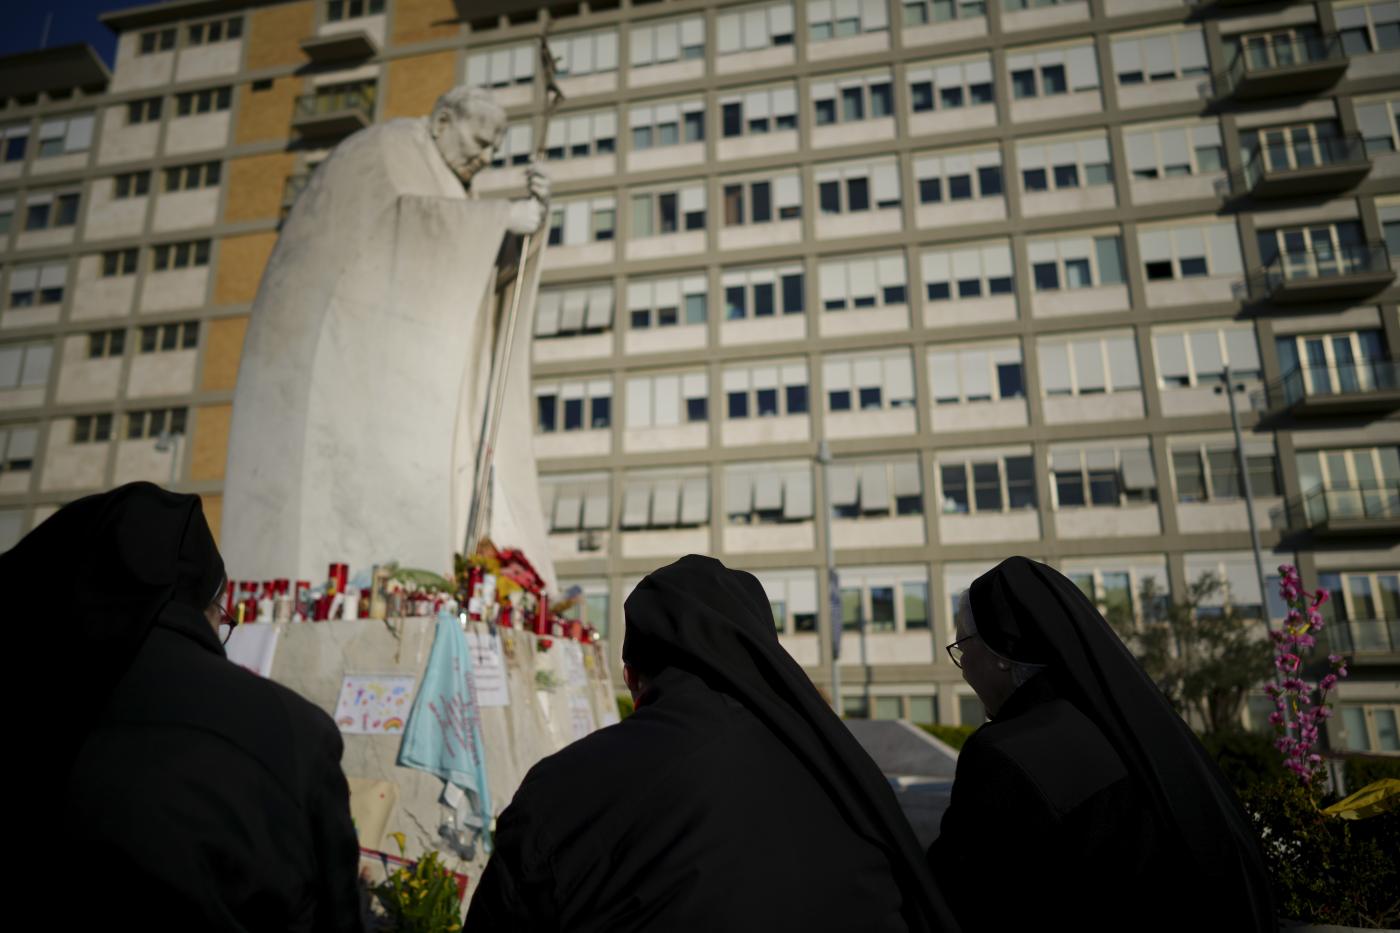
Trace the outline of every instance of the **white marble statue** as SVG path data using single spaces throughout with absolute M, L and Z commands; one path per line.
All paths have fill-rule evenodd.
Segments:
M 484 89 L 458 87 L 442 95 L 429 118 L 392 120 L 360 131 L 339 145 L 313 175 L 288 217 L 259 286 L 242 358 L 234 401 L 222 520 L 222 548 L 232 579 L 323 579 L 329 562 L 346 562 L 354 571 L 387 561 L 444 572 L 463 545 L 491 361 L 501 326 L 495 299 L 496 260 L 505 235 L 537 232 L 546 216 L 549 180 L 532 166 L 527 175 L 531 196 L 521 200 L 478 199 L 471 189 L 472 177 L 488 164 L 504 130 L 505 113 Z M 531 447 L 529 340 L 534 324 L 527 317 L 518 324 L 495 463 L 497 476 L 486 530 L 500 545 L 523 548 L 547 581 L 554 582 Z M 534 295 L 522 295 L 521 315 L 532 313 Z

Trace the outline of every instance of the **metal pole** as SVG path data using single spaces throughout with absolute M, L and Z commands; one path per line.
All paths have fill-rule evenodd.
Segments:
M 831 627 L 831 703 L 838 716 L 842 715 L 843 709 L 839 663 L 841 630 L 839 583 L 836 573 L 831 523 L 831 493 L 829 479 L 829 469 L 831 461 L 829 443 L 823 439 L 819 444 L 816 459 L 822 493 L 821 526 L 825 547 L 824 567 L 826 581 L 828 614 Z
M 1240 471 L 1257 579 L 1261 594 L 1261 617 L 1267 632 L 1273 633 L 1268 608 L 1268 594 L 1251 484 L 1235 400 L 1230 367 L 1226 365 L 1223 372 L 1227 397 L 1235 441 L 1237 460 Z

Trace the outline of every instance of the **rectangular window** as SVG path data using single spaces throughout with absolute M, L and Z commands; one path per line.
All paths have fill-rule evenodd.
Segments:
M 142 32 L 138 37 L 137 54 L 142 56 L 174 50 L 176 41 L 176 31 L 173 27 Z
M 1032 265 L 1034 287 L 1035 291 L 1052 291 L 1062 288 L 1075 289 L 1124 284 L 1121 248 L 1117 235 L 1088 237 L 1080 236 L 1043 240 L 1032 240 L 1028 245 L 1028 255 Z
M 1111 507 L 1156 501 L 1156 480 L 1149 449 L 1142 447 L 1099 447 L 1084 449 L 1067 446 L 1054 446 L 1050 452 L 1050 470 L 1058 508 L 1085 507 Z
M 124 352 L 126 331 L 122 329 L 109 330 L 90 332 L 88 342 L 88 358 L 93 359 L 122 356 Z
M 832 411 L 850 411 L 854 400 L 861 411 L 882 410 L 912 407 L 915 400 L 913 382 L 912 359 L 907 351 L 884 352 L 829 356 L 823 360 L 823 380 L 828 392 L 828 409 Z
M 330 22 L 334 22 L 374 15 L 378 15 L 384 13 L 384 0 L 326 0 L 326 19 Z
M 228 111 L 231 106 L 231 97 L 232 89 L 228 86 L 181 93 L 176 96 L 177 116 L 182 117 L 218 112 Z M 326 89 L 325 94 L 331 94 L 330 90 Z M 324 93 L 318 90 L 318 97 Z
M 1021 354 L 1018 346 L 982 345 L 958 349 L 934 349 L 929 352 L 928 365 L 935 405 L 955 405 L 1024 397 L 1024 389 Z
M 961 60 L 940 60 L 909 68 L 908 74 L 909 99 L 912 112 L 918 113 L 992 105 L 995 101 L 992 79 L 990 56 L 983 56 Z
M 37 157 L 42 159 L 87 151 L 91 146 L 94 122 L 94 116 L 90 113 L 46 120 L 39 127 L 39 145 Z
M 639 151 L 656 147 L 672 146 L 704 141 L 704 103 L 700 100 L 691 100 L 678 103 L 669 103 L 632 107 L 628 115 L 633 149 Z
M 91 415 L 80 415 L 75 417 L 72 440 L 74 444 L 107 442 L 112 439 L 113 414 L 108 413 Z
M 210 240 L 199 240 L 160 244 L 152 247 L 152 271 L 157 272 L 188 268 L 208 266 L 210 257 Z
M 613 29 L 550 38 L 551 50 L 557 58 L 556 74 L 561 77 L 576 77 L 617 71 L 618 65 L 618 32 Z M 527 46 L 515 46 L 473 56 L 469 60 L 469 83 L 495 87 L 505 87 L 514 84 L 528 84 L 532 80 L 538 51 Z
M 891 78 L 888 70 L 860 76 L 845 77 L 835 81 L 820 81 L 812 83 L 811 90 L 816 125 L 857 122 L 889 115 Z
M 992 243 L 955 249 L 925 252 L 921 257 L 926 299 L 933 302 L 949 301 L 1012 294 L 1014 290 L 1011 249 L 1008 243 Z
M 629 37 L 630 63 L 632 68 L 641 68 L 687 60 L 703 59 L 705 52 L 705 39 L 704 18 L 699 15 L 686 18 L 631 26 Z
M 1037 507 L 1031 457 L 1024 455 L 977 457 L 972 454 L 970 459 L 942 460 L 939 467 L 943 514 L 998 513 Z
M 220 182 L 221 174 L 221 162 L 210 162 L 171 167 L 164 169 L 164 182 L 163 191 L 167 193 L 217 186 Z
M 160 96 L 127 102 L 127 124 L 134 125 L 160 121 L 163 101 Z
M 1033 140 L 1018 143 L 1017 158 L 1022 175 L 1023 189 L 1028 193 L 1052 190 L 1063 190 L 1112 184 L 1112 171 L 1107 136 L 1096 135 L 1091 137 L 1040 141 Z
M 128 249 L 103 252 L 102 257 L 102 277 L 111 277 L 135 274 L 138 260 L 138 249 L 134 247 Z
M 809 40 L 813 42 L 850 37 L 864 33 L 889 29 L 888 12 L 885 0 L 807 0 L 807 13 L 809 29 Z
M 193 24 L 188 27 L 188 45 L 195 46 L 235 40 L 242 36 L 242 17 L 232 17 Z
M 1134 338 L 1130 335 L 1114 335 L 1108 336 L 1089 335 L 1070 338 L 1041 338 L 1036 344 L 1044 393 L 1047 397 L 1062 396 L 1081 396 L 1140 390 L 1140 377 Z
M 753 51 L 776 46 L 792 46 L 794 37 L 794 13 L 792 0 L 784 0 L 784 2 L 740 7 L 736 9 L 722 11 L 717 17 L 716 32 L 717 53 L 721 56 Z
M 1202 31 L 1196 28 L 1152 35 L 1117 39 L 1111 43 L 1115 74 L 1120 85 L 1131 85 L 1198 77 L 1208 73 L 1206 48 Z
M 535 389 L 537 424 L 537 433 L 552 433 L 556 431 L 606 430 L 610 425 L 612 388 L 610 379 L 599 379 L 570 381 L 549 385 L 536 385 Z
M 113 195 L 115 199 L 123 199 L 146 196 L 150 189 L 151 172 L 147 170 L 115 175 L 113 181 Z
M 903 256 L 898 254 L 843 259 L 824 260 L 818 268 L 820 296 L 823 311 L 835 311 L 902 305 L 907 303 L 906 274 Z

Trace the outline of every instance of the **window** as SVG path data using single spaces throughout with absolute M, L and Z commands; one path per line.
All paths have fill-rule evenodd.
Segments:
M 558 117 L 551 121 L 546 138 L 546 158 L 555 161 L 611 154 L 616 152 L 617 119 L 614 111 L 606 110 L 575 115 L 566 118 Z M 508 160 L 511 165 L 526 164 L 531 156 L 530 130 L 527 124 L 510 128 L 517 134 L 513 140 L 507 132 L 505 151 L 496 155 L 501 166 Z
M 797 570 L 763 570 L 754 572 L 769 599 L 773 611 L 776 630 L 781 634 L 794 633 L 815 633 L 818 627 L 816 572 L 810 569 Z
M 722 137 L 729 138 L 796 130 L 798 125 L 796 91 L 796 86 L 789 84 L 720 97 L 721 125 Z
M 53 347 L 50 343 L 0 344 L 0 390 L 19 388 L 42 387 L 47 385 L 53 357 Z
M 1396 729 L 1400 720 L 1400 704 L 1383 704 L 1346 704 L 1340 706 L 1340 710 L 1345 746 L 1349 751 L 1375 752 L 1400 751 L 1400 732 Z
M 126 332 L 124 328 L 90 332 L 88 336 L 88 359 L 96 359 L 114 357 L 121 357 L 124 353 Z
M 936 405 L 953 405 L 1002 400 L 1025 397 L 1024 375 L 1020 347 L 1014 344 L 1009 346 L 983 345 L 953 349 L 934 349 L 929 352 L 928 363 L 933 400 Z
M 934 204 L 993 197 L 1003 197 L 1003 181 L 1000 149 L 986 148 L 963 153 L 915 157 L 913 166 L 920 204 Z
M 154 97 L 127 102 L 127 122 L 130 126 L 145 123 L 157 122 L 161 119 L 162 105 L 162 97 Z
M 805 309 L 805 294 L 804 275 L 801 266 L 776 267 L 724 271 L 721 276 L 726 321 L 767 318 L 779 315 L 804 313 Z
M 721 56 L 754 51 L 777 46 L 792 46 L 794 37 L 794 13 L 791 1 L 771 4 L 749 6 L 722 12 L 717 16 L 717 54 Z
M 168 193 L 216 186 L 220 183 L 221 173 L 221 163 L 217 161 L 170 167 L 164 170 L 164 192 Z
M 823 311 L 838 311 L 904 305 L 908 302 L 904 256 L 897 253 L 846 259 L 824 259 L 818 268 L 820 298 Z
M 942 514 L 996 514 L 1037 507 L 1033 460 L 1029 454 L 1004 455 L 992 454 L 959 453 L 940 456 L 938 463 Z
M 704 275 L 692 275 L 684 277 L 630 281 L 627 287 L 628 325 L 631 330 L 678 326 L 699 326 L 707 322 L 707 281 Z
M 188 45 L 195 46 L 235 40 L 241 37 L 243 24 L 242 17 L 236 16 L 189 25 L 188 30 Z M 383 0 L 376 0 L 382 5 Z
M 91 146 L 94 118 L 90 112 L 64 118 L 45 120 L 39 128 L 39 145 L 37 157 L 42 159 L 87 151 Z
M 145 197 L 149 192 L 150 188 L 151 172 L 147 170 L 133 172 L 116 175 L 113 179 L 113 195 L 115 199 L 125 199 L 135 197 Z
M 827 396 L 827 410 L 832 413 L 881 411 L 913 407 L 915 403 L 912 358 L 907 350 L 829 356 L 823 360 L 823 381 Z
M 1311 504 L 1309 518 L 1319 520 L 1324 516 L 1353 518 L 1394 515 L 1396 490 L 1400 485 L 1400 446 L 1384 446 L 1363 448 L 1299 451 L 1296 456 L 1300 487 L 1306 498 L 1316 498 L 1315 506 Z M 1330 496 L 1308 497 L 1320 489 L 1330 492 Z M 1316 508 L 1319 514 L 1312 514 L 1312 508 Z
M 1243 498 L 1243 488 L 1236 448 L 1232 437 L 1223 437 L 1210 441 L 1173 441 L 1170 446 L 1172 467 L 1176 482 L 1177 501 L 1183 503 L 1236 500 Z M 1252 495 L 1256 497 L 1272 497 L 1282 495 L 1273 445 L 1266 441 L 1245 441 L 1245 457 L 1248 468 Z
M 1184 176 L 1191 176 L 1223 171 L 1225 169 L 1219 124 L 1213 121 L 1205 124 L 1173 125 L 1142 128 L 1124 132 L 1129 169 L 1134 180 L 1148 180 Z
M 1382 331 L 1365 330 L 1333 333 L 1314 333 L 1276 337 L 1276 348 L 1280 367 L 1285 379 L 1283 390 L 1288 401 L 1293 402 L 1306 395 L 1348 394 L 1371 390 L 1389 382 L 1381 371 L 1387 357 Z
M 1339 7 L 1335 10 L 1336 26 L 1341 38 L 1343 49 L 1349 57 L 1400 48 L 1400 10 L 1396 10 L 1395 3 L 1382 1 L 1368 4 Z
M 9 289 L 9 308 L 18 308 L 61 303 L 65 294 L 67 275 L 67 262 L 37 264 L 13 267 L 10 274 Z
M 1258 571 L 1252 555 L 1246 552 L 1190 553 L 1184 555 L 1184 571 L 1188 586 L 1200 582 L 1205 575 L 1212 575 L 1223 584 L 1216 592 L 1209 594 L 1198 604 L 1197 614 L 1203 616 L 1219 615 L 1228 607 L 1232 608 L 1241 616 L 1248 619 L 1260 619 L 1266 604 L 1271 618 L 1282 618 L 1288 610 L 1278 597 L 1279 577 L 1266 572 L 1272 567 L 1266 562 L 1265 593 L 1261 595 Z
M 1393 637 L 1386 630 L 1394 631 L 1394 623 L 1400 620 L 1400 572 L 1393 568 L 1376 571 L 1359 570 L 1347 572 L 1318 573 L 1319 586 L 1328 592 L 1331 598 L 1320 607 L 1328 629 L 1329 647 L 1349 653 L 1356 651 L 1393 651 Z
M 917 455 L 872 461 L 838 462 L 827 467 L 833 517 L 845 519 L 878 518 L 923 514 L 922 483 Z
M 333 22 L 384 13 L 384 0 L 326 0 L 326 21 Z
M 801 361 L 788 361 L 737 366 L 724 369 L 722 378 L 725 397 L 725 418 L 735 420 L 807 414 L 809 409 L 807 364 Z
M 73 425 L 72 443 L 77 444 L 106 442 L 112 440 L 113 415 L 109 413 L 103 413 L 92 415 L 79 415 L 74 418 Z
M 1400 149 L 1400 96 L 1390 99 L 1356 103 L 1355 109 L 1356 117 L 1368 156 L 1373 157 Z
M 1252 178 L 1254 172 L 1308 169 L 1349 158 L 1339 124 L 1334 120 L 1328 120 L 1247 130 L 1241 132 L 1241 143 L 1246 169 Z
M 654 148 L 700 142 L 704 140 L 704 104 L 702 99 L 677 103 L 665 103 L 630 108 L 629 117 L 633 150 L 638 151 Z
M 493 169 L 500 169 L 510 165 L 526 165 L 533 155 L 533 128 L 528 122 L 508 125 L 493 148 L 491 165 Z M 559 119 L 550 123 L 550 141 L 557 144 L 553 153 L 546 151 L 546 159 L 563 159 L 569 157 L 568 134 L 570 123 L 569 119 Z M 591 151 L 588 128 L 588 116 L 580 117 L 584 131 L 584 146 Z
M 1237 234 L 1232 221 L 1181 227 L 1138 229 L 1139 246 L 1147 281 L 1157 281 L 1212 276 L 1216 277 L 1238 275 L 1243 271 Z
M 176 42 L 176 30 L 172 27 L 163 29 L 147 31 L 140 34 L 138 40 L 137 55 L 142 56 L 173 50 Z
M 795 174 L 734 182 L 722 181 L 723 211 L 723 225 L 728 226 L 763 224 L 787 220 L 796 220 L 801 218 L 800 177 Z
M 725 468 L 723 476 L 726 520 L 731 525 L 779 524 L 811 521 L 814 514 L 812 467 L 807 461 L 733 464 Z
M 22 162 L 26 157 L 29 128 L 27 122 L 0 127 L 0 161 L 7 163 Z
M 1176 80 L 1208 74 L 1207 56 L 1202 31 L 1197 28 L 1145 36 L 1115 39 L 1112 44 L 1112 55 L 1116 77 L 1120 86 Z
M 673 191 L 659 191 L 632 196 L 632 221 L 630 236 L 634 239 L 704 229 L 706 213 L 706 187 L 702 184 L 695 184 Z
M 125 436 L 127 440 L 156 439 L 166 434 L 173 435 L 183 435 L 186 431 L 188 412 L 187 407 L 173 407 L 175 408 L 137 411 L 127 413 L 127 428 Z
M 557 431 L 606 430 L 611 424 L 612 392 L 611 380 L 603 379 L 577 380 L 535 386 L 537 433 L 553 433 Z
M 1356 221 L 1337 221 L 1302 227 L 1290 227 L 1256 231 L 1262 266 L 1267 268 L 1278 263 L 1285 280 L 1349 274 L 1366 269 L 1370 263 L 1370 253 L 1364 241 L 1361 225 Z
M 232 89 L 228 86 L 181 93 L 176 96 L 177 117 L 187 117 L 193 115 L 230 110 Z M 318 90 L 317 95 L 319 97 L 333 92 Z
M 16 206 L 16 199 L 13 197 L 0 198 L 0 237 L 9 233 L 11 228 Z
M 1054 445 L 1050 451 L 1051 480 L 1057 508 L 1090 507 L 1117 507 L 1156 501 L 1156 479 L 1150 451 L 1147 447 L 1096 445 L 1081 448 L 1073 445 Z
M 707 469 L 638 471 L 623 475 L 624 497 L 620 523 L 623 530 L 659 529 L 702 526 L 709 522 L 709 483 Z
M 1221 380 L 1225 363 L 1230 363 L 1233 379 L 1260 377 L 1260 362 L 1253 328 L 1248 325 L 1211 325 L 1207 324 L 1181 329 L 1155 329 L 1153 339 L 1157 360 L 1157 370 L 1160 386 L 1167 389 L 1216 384 Z
M 1018 100 L 1054 96 L 1097 89 L 1099 85 L 1097 57 L 1092 43 L 1008 55 L 1007 64 L 1013 98 Z
M 157 272 L 187 268 L 207 266 L 209 262 L 211 241 L 207 239 L 161 244 L 152 247 L 152 271 Z
M 574 246 L 614 240 L 615 230 L 615 200 L 611 196 L 551 203 L 549 244 L 553 246 Z
M 890 72 L 883 71 L 864 75 L 855 75 L 836 80 L 816 81 L 811 85 L 810 91 L 814 107 L 815 126 L 852 123 L 872 119 L 893 117 L 893 107 Z
M 574 77 L 616 71 L 618 66 L 618 35 L 616 29 L 567 36 L 551 37 L 551 49 L 557 58 L 556 72 L 559 77 Z M 518 46 L 484 55 L 476 56 L 469 61 L 469 83 L 503 87 L 515 83 L 528 84 L 533 76 L 534 52 L 532 48 Z
M 863 566 L 837 569 L 840 587 L 841 623 L 843 630 L 854 631 L 864 628 L 868 631 L 878 633 L 927 630 L 930 623 L 927 601 L 928 583 L 927 569 L 919 566 L 869 567 Z M 911 609 L 915 614 L 912 618 L 907 614 Z
M 702 423 L 708 421 L 708 376 L 703 370 L 698 372 L 660 374 L 628 378 L 626 387 L 627 397 L 626 427 L 630 430 L 659 427 L 673 427 L 690 423 Z
M 888 30 L 887 0 L 807 0 L 807 17 L 810 41 L 817 42 L 854 36 L 862 33 Z
M 127 249 L 103 252 L 102 257 L 102 263 L 101 276 L 106 277 L 111 277 L 135 274 L 138 260 L 138 249 L 134 247 Z
M 80 192 L 31 192 L 26 199 L 26 231 L 66 228 L 74 226 L 78 215 L 80 203 Z
M 1164 619 L 1169 600 L 1169 579 L 1164 559 L 1142 558 L 1089 558 L 1066 561 L 1061 570 L 1114 625 L 1132 624 L 1149 619 Z M 1150 603 L 1143 598 L 1150 593 Z
M 686 18 L 634 25 L 630 30 L 629 39 L 630 64 L 633 69 L 681 61 L 703 60 L 705 53 L 705 36 L 704 19 L 701 15 Z
M 914 113 L 951 110 L 967 107 L 990 106 L 995 103 L 990 55 L 983 55 L 978 57 L 958 60 L 940 60 L 910 67 L 907 73 L 908 77 L 911 108 Z
M 37 426 L 27 425 L 10 425 L 0 429 L 0 472 L 9 473 L 18 473 L 32 470 L 37 444 L 38 430 Z
M 985 0 L 926 0 L 903 0 L 904 26 L 911 26 L 948 21 L 956 19 L 966 19 L 986 17 Z M 935 722 L 933 719 L 924 720 L 916 719 L 915 722 Z
M 194 349 L 198 346 L 199 328 L 199 321 L 187 321 L 167 324 L 142 326 L 140 337 L 140 350 L 142 354 Z
M 1068 338 L 1042 338 L 1037 341 L 1037 353 L 1044 394 L 1048 397 L 1065 396 L 1082 396 L 1139 390 L 1141 386 L 1135 343 L 1131 334 L 1109 336 L 1091 335 Z
M 535 337 L 565 337 L 583 334 L 600 333 L 611 328 L 615 301 L 614 289 L 610 283 L 589 286 L 585 285 L 541 290 L 537 305 Z
M 1400 203 L 1377 203 L 1379 219 L 1382 227 L 1383 240 L 1391 258 L 1400 257 Z
M 1021 174 L 1023 190 L 1028 194 L 1113 184 L 1112 169 L 1106 135 L 1096 135 L 1090 137 L 1024 142 L 1017 145 L 1017 161 Z
M 815 173 L 820 212 L 825 215 L 896 209 L 900 207 L 900 183 L 897 163 L 892 160 L 869 164 L 860 164 L 818 169 Z
M 1012 251 L 1007 243 L 993 243 L 957 249 L 925 252 L 921 258 L 926 297 L 930 301 L 948 301 L 1013 295 Z
M 1065 237 L 1046 240 L 1031 240 L 1028 245 L 1028 258 L 1032 265 L 1033 288 L 1036 292 L 1097 287 L 1123 284 L 1124 280 L 1120 238 L 1115 235 Z
M 1293 26 L 1280 26 L 1268 32 L 1226 35 L 1222 37 L 1227 53 L 1227 68 L 1233 68 L 1236 60 L 1243 58 L 1246 71 L 1289 68 L 1325 57 L 1329 43 L 1324 42 L 1316 22 Z
M 539 484 L 544 514 L 552 532 L 567 532 L 608 529 L 611 525 L 611 502 L 610 479 L 608 474 L 583 474 L 579 475 L 542 475 Z

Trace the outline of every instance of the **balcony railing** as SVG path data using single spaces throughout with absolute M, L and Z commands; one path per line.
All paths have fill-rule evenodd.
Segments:
M 1370 620 L 1334 621 L 1325 629 L 1328 646 L 1332 652 L 1343 654 L 1371 654 L 1400 653 L 1400 619 L 1372 619 Z
M 1396 277 L 1384 242 L 1282 252 L 1252 277 L 1252 293 L 1274 300 L 1324 300 L 1328 298 L 1364 297 L 1380 290 Z
M 1347 535 L 1380 533 L 1389 535 L 1400 529 L 1400 480 L 1358 483 L 1351 488 L 1333 488 L 1319 485 L 1272 513 L 1273 525 L 1294 530 L 1310 530 L 1316 533 Z
M 1366 360 L 1353 363 L 1296 367 L 1264 389 L 1264 407 L 1275 411 L 1311 404 L 1321 410 L 1390 410 L 1400 405 L 1400 363 L 1383 360 Z
M 1237 190 L 1261 196 L 1273 196 L 1318 193 L 1344 190 L 1360 182 L 1370 171 L 1371 161 L 1366 151 L 1363 138 L 1358 133 L 1264 146 L 1253 150 L 1238 178 Z
M 337 89 L 299 96 L 296 100 L 292 125 L 304 135 L 318 137 L 342 136 L 368 126 L 373 120 L 376 91 L 374 84 L 362 87 Z
M 1218 75 L 1223 96 L 1253 97 L 1319 90 L 1333 85 L 1346 70 L 1348 59 L 1337 34 L 1318 36 L 1301 36 L 1241 37 L 1241 45 L 1223 72 Z

